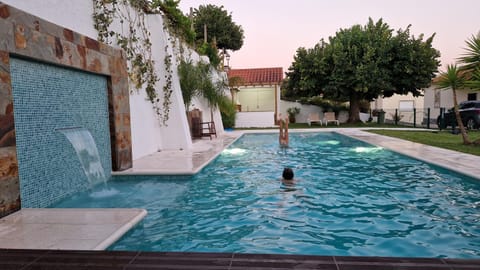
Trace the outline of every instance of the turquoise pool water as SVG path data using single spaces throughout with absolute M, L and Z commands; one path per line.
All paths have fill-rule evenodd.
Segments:
M 213 162 L 194 177 L 116 177 L 106 186 L 98 186 L 90 192 L 78 194 L 53 207 L 140 207 L 149 210 L 146 219 L 109 249 L 116 250 L 180 251 L 344 255 L 480 258 L 480 182 L 476 180 L 334 133 L 292 133 L 290 140 L 290 147 L 286 149 L 278 147 L 278 135 L 272 134 L 245 135 L 228 148 Z M 294 185 L 285 185 L 279 179 L 285 166 L 293 167 L 297 181 Z

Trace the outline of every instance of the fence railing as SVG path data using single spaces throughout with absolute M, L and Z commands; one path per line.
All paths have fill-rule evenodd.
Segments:
M 419 127 L 428 128 L 426 129 L 434 128 L 438 128 L 437 121 L 438 117 L 440 114 L 437 109 L 435 111 L 430 108 L 414 108 L 411 110 L 389 109 L 383 109 L 383 122 L 388 124 L 392 124 L 402 126 Z M 377 114 L 377 121 L 380 123 L 382 119 L 381 112 Z

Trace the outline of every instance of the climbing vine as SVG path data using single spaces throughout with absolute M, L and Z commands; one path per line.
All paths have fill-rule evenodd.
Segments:
M 145 16 L 146 12 L 152 13 L 147 0 L 93 0 L 94 8 L 93 18 L 94 20 L 94 27 L 98 32 L 98 40 L 108 44 L 113 44 L 114 42 L 125 51 L 128 62 L 128 70 L 130 81 L 138 91 L 144 85 L 148 100 L 152 103 L 154 110 L 162 123 L 165 125 L 169 118 L 169 114 L 171 102 L 172 86 L 172 77 L 171 56 L 167 55 L 165 59 L 166 76 L 165 77 L 166 81 L 163 90 L 163 104 L 155 87 L 156 83 L 160 80 L 155 69 L 155 63 L 152 57 L 152 44 L 150 38 L 151 33 L 149 32 L 145 23 Z M 115 19 L 120 22 L 122 31 L 118 32 L 111 30 L 111 25 Z

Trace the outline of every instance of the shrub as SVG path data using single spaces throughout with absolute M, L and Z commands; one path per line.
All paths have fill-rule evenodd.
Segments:
M 235 105 L 227 96 L 223 96 L 220 100 L 219 104 L 220 114 L 221 112 L 222 121 L 224 128 L 233 128 L 235 124 L 236 113 L 236 109 Z

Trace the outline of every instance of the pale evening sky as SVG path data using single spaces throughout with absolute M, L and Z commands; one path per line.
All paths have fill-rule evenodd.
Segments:
M 243 48 L 232 53 L 230 64 L 231 68 L 248 68 L 283 67 L 285 73 L 292 62 L 297 48 L 301 47 L 312 48 L 322 37 L 326 40 L 341 28 L 348 28 L 355 24 L 365 25 L 370 17 L 376 21 L 381 18 L 392 28 L 396 30 L 400 28 L 404 29 L 411 23 L 411 34 L 417 36 L 423 32 L 426 38 L 436 32 L 433 45 L 441 54 L 441 65 L 440 70 L 444 70 L 447 64 L 455 63 L 456 59 L 462 54 L 465 46 L 465 40 L 480 31 L 480 0 L 474 0 L 370 0 L 222 0 L 181 0 L 180 7 L 187 14 L 191 6 L 195 8 L 200 5 L 213 4 L 219 6 L 223 5 L 225 10 L 232 14 L 233 21 L 243 27 L 245 36 Z

